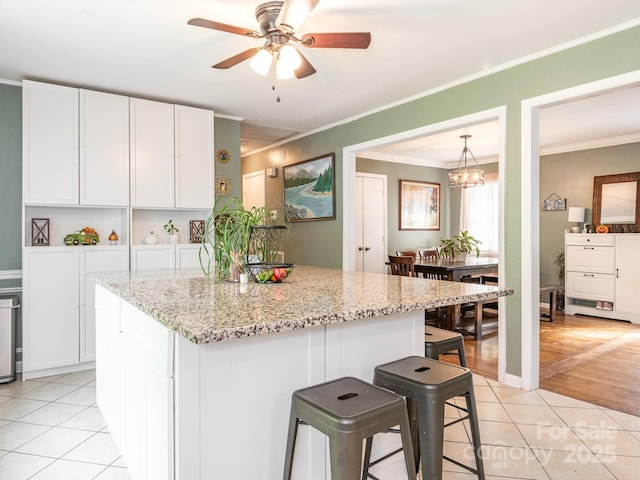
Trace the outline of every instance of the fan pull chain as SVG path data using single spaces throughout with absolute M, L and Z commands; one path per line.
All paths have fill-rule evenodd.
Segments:
M 273 82 L 272 86 L 272 90 L 275 92 L 276 96 L 276 102 L 278 103 L 282 102 L 279 95 L 277 78 L 276 67 L 276 57 L 274 54 L 273 59 L 272 67 L 271 69 Z

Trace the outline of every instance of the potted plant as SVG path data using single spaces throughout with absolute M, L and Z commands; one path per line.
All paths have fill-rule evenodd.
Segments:
M 466 255 L 475 252 L 477 257 L 481 254 L 478 245 L 482 243 L 480 240 L 476 239 L 465 230 L 464 230 L 450 238 L 441 239 L 440 242 L 441 249 L 445 257 L 454 258 L 461 260 L 466 259 Z
M 220 197 L 216 202 L 210 215 L 205 221 L 205 234 L 202 239 L 202 245 L 199 252 L 201 267 L 207 277 L 213 277 L 217 280 L 226 280 L 236 282 L 240 280 L 240 274 L 244 273 L 246 263 L 258 263 L 250 260 L 252 256 L 260 256 L 259 261 L 268 261 L 268 257 L 263 260 L 265 253 L 265 246 L 259 242 L 252 240 L 252 226 L 273 226 L 274 222 L 267 207 L 253 207 L 249 210 L 245 209 L 240 199 L 235 197 Z
M 173 223 L 171 218 L 163 227 L 165 231 L 169 234 L 169 243 L 171 244 L 175 244 L 179 243 L 179 230 Z

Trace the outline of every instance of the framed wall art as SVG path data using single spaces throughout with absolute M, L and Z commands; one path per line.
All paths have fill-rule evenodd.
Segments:
M 404 180 L 400 180 L 399 191 L 399 230 L 440 230 L 440 184 L 417 181 Z
M 295 222 L 335 219 L 335 155 L 331 153 L 304 161 L 283 167 L 284 197 L 284 207 L 290 221 Z

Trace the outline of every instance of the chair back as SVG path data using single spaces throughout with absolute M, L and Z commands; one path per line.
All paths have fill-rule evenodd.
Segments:
M 414 258 L 411 256 L 395 256 L 389 255 L 389 259 L 391 270 L 391 275 L 411 276 L 411 277 L 415 276 L 414 265 Z
M 419 248 L 417 252 L 418 252 L 418 254 L 419 258 L 426 259 L 437 259 L 438 257 L 438 251 L 436 247 L 431 247 L 429 248 Z
M 396 251 L 396 255 L 399 256 L 410 256 L 414 258 L 415 260 L 416 256 L 416 251 L 414 250 L 405 250 L 401 251 Z

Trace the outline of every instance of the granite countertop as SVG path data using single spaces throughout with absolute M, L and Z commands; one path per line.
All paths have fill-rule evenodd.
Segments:
M 494 286 L 433 280 L 305 266 L 296 266 L 293 272 L 282 284 L 257 284 L 250 279 L 248 284 L 214 282 L 204 277 L 199 269 L 176 271 L 170 270 L 104 273 L 93 275 L 96 283 L 105 287 L 161 323 L 194 343 L 201 344 L 274 333 L 383 315 L 489 299 L 512 294 L 512 289 L 500 290 Z

